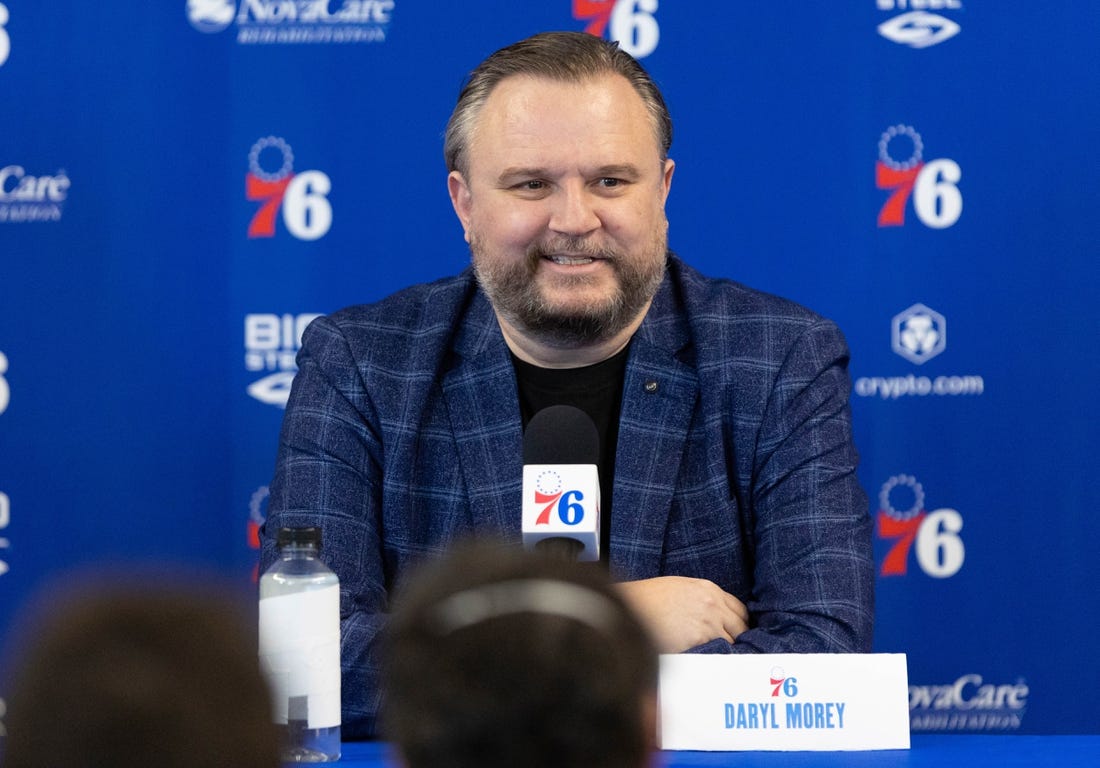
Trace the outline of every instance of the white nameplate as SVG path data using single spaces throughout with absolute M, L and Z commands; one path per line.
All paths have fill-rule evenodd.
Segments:
M 770 751 L 834 751 L 910 749 L 907 667 L 905 654 L 677 654 L 661 656 L 659 685 L 661 749 L 668 750 L 719 751 L 765 750 Z

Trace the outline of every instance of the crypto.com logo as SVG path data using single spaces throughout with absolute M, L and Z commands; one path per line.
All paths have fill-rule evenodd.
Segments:
M 658 44 L 660 36 L 659 26 L 654 15 L 658 8 L 658 0 L 573 0 L 573 18 L 580 21 L 588 21 L 585 32 L 601 38 L 606 34 L 607 39 L 618 42 L 620 48 L 636 58 L 642 58 L 654 52 Z
M 957 0 L 877 0 L 878 9 L 883 11 L 904 10 L 908 11 L 877 26 L 878 33 L 883 37 L 899 45 L 905 45 L 915 49 L 921 49 L 933 46 L 952 38 L 960 32 L 960 26 L 955 22 L 942 16 L 927 11 L 932 10 L 962 10 L 962 4 Z
M 884 131 L 879 140 L 879 158 L 876 164 L 876 186 L 880 189 L 895 190 L 880 210 L 878 217 L 878 227 L 902 226 L 905 222 L 905 210 L 911 195 L 918 219 L 929 228 L 942 229 L 954 225 L 961 215 L 963 203 L 957 184 L 961 178 L 961 169 L 955 161 L 950 159 L 937 159 L 926 163 L 923 159 L 924 145 L 921 135 L 911 126 L 899 124 Z M 897 152 L 901 145 L 905 145 L 908 152 Z M 904 161 L 896 159 L 908 156 Z
M 296 174 L 293 170 L 294 155 L 290 147 L 282 138 L 270 136 L 257 140 L 249 152 L 249 171 L 246 175 L 246 196 L 249 201 L 264 202 L 249 223 L 248 238 L 266 238 L 275 236 L 276 216 L 281 210 L 283 223 L 292 235 L 301 240 L 316 240 L 328 232 L 332 223 L 332 208 L 326 196 L 331 190 L 331 181 L 325 173 L 314 169 Z
M 911 374 L 906 375 L 874 376 L 858 376 L 853 382 L 853 394 L 859 397 L 880 397 L 885 400 L 913 397 L 931 397 L 982 396 L 985 387 L 983 377 L 975 374 L 960 375 L 954 374 L 928 376 Z M 893 317 L 891 321 L 891 345 L 894 352 L 914 364 L 921 365 L 945 351 L 947 344 L 947 320 L 942 314 L 918 302 Z
M 892 318 L 892 347 L 895 353 L 917 364 L 922 364 L 942 353 L 946 349 L 947 339 L 947 325 L 945 316 L 918 302 Z
M 880 571 L 881 576 L 903 576 L 907 575 L 910 550 L 915 552 L 917 564 L 926 575 L 936 578 L 947 578 L 957 574 L 965 561 L 965 548 L 959 533 L 963 527 L 963 518 L 957 510 L 944 507 L 927 513 L 923 487 L 914 477 L 902 474 L 889 478 L 880 490 L 877 522 L 878 538 L 882 540 L 896 540 L 883 559 Z

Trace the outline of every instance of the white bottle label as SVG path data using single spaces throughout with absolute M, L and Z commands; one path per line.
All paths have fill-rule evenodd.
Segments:
M 313 729 L 340 726 L 340 660 L 339 585 L 317 590 L 265 598 L 259 600 L 259 634 L 260 658 L 271 687 L 274 709 L 273 722 L 287 724 L 289 703 L 292 698 L 307 697 L 307 727 Z

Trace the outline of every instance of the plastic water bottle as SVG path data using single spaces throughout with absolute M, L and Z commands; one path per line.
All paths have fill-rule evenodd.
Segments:
M 282 728 L 284 737 L 282 756 L 283 762 L 326 762 L 339 760 L 341 747 L 339 579 L 319 558 L 321 537 L 319 528 L 281 528 L 278 533 L 279 558 L 260 578 L 259 623 L 260 659 L 272 690 L 274 722 Z

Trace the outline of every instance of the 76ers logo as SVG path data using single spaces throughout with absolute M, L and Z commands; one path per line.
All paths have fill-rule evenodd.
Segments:
M 882 135 L 879 142 L 879 159 L 876 165 L 876 186 L 882 190 L 895 190 L 880 210 L 878 217 L 878 227 L 901 226 L 905 223 L 905 212 L 909 198 L 913 198 L 914 209 L 920 222 L 931 228 L 942 229 L 955 225 L 962 213 L 962 197 L 957 185 L 961 178 L 961 169 L 953 159 L 937 159 L 926 163 L 923 159 L 923 143 L 920 135 L 912 126 L 898 125 L 888 128 Z M 909 154 L 906 160 L 896 159 L 905 156 L 904 150 L 898 151 L 902 144 L 907 145 Z
M 769 682 L 772 687 L 771 697 L 779 697 L 781 692 L 786 697 L 794 697 L 798 694 L 797 678 L 793 677 L 788 677 L 782 667 L 773 667 L 770 673 L 770 678 Z
M 658 7 L 658 0 L 573 0 L 573 15 L 574 19 L 590 21 L 584 31 L 601 38 L 607 32 L 608 39 L 618 42 L 621 49 L 638 59 L 653 53 L 659 42 L 660 30 L 654 14 Z
M 283 223 L 292 235 L 301 240 L 315 240 L 326 234 L 332 225 L 332 208 L 326 196 L 331 190 L 331 181 L 327 175 L 317 169 L 294 174 L 293 169 L 294 158 L 290 146 L 281 138 L 270 136 L 256 141 L 249 153 L 249 171 L 246 175 L 246 195 L 248 200 L 264 202 L 251 220 L 248 230 L 248 238 L 274 237 L 277 215 L 281 210 Z
M 954 576 L 962 567 L 965 557 L 965 548 L 959 534 L 963 526 L 963 518 L 957 510 L 946 508 L 937 509 L 930 513 L 925 511 L 923 486 L 912 476 L 899 475 L 891 478 L 883 485 L 879 495 L 880 507 L 877 520 L 879 539 L 897 540 L 884 557 L 880 571 L 881 576 L 903 576 L 907 573 L 909 553 L 915 551 L 917 563 L 927 575 L 937 578 Z M 894 505 L 902 495 L 907 495 L 911 504 L 908 509 L 898 510 Z
M 535 525 L 549 525 L 552 512 L 556 509 L 558 517 L 563 524 L 570 525 L 578 525 L 583 519 L 585 514 L 583 506 L 579 502 L 584 501 L 584 494 L 579 490 L 563 491 L 560 475 L 556 471 L 548 470 L 539 474 L 535 486 L 535 503 L 539 505 L 545 505 L 535 521 Z

